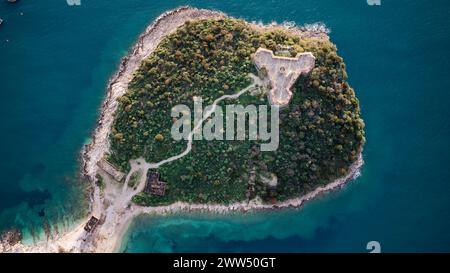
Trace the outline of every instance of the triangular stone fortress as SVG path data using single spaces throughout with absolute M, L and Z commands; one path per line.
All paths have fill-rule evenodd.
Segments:
M 275 56 L 271 50 L 260 48 L 256 51 L 253 60 L 259 71 L 264 70 L 267 72 L 267 76 L 271 86 L 271 88 L 268 94 L 268 98 L 271 104 L 274 105 L 284 106 L 288 104 L 292 96 L 292 92 L 290 90 L 296 80 L 301 74 L 310 72 L 314 68 L 315 62 L 315 58 L 311 52 L 303 53 L 298 53 L 295 58 Z

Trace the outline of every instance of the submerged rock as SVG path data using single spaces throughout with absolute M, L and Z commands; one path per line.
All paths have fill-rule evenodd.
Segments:
M 22 241 L 22 237 L 23 239 L 21 231 L 18 229 L 14 228 L 4 232 L 1 236 L 1 244 L 5 246 L 6 245 L 13 246 Z

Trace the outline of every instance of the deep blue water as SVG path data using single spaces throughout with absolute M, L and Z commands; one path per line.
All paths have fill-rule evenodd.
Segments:
M 81 0 L 82 6 L 69 7 L 64 0 L 21 0 L 16 5 L 0 1 L 0 15 L 5 21 L 0 28 L 0 151 L 3 160 L 0 169 L 0 229 L 17 226 L 23 229 L 29 241 L 30 230 L 40 230 L 43 222 L 71 224 L 84 207 L 82 189 L 76 178 L 78 151 L 89 138 L 95 123 L 108 79 L 137 37 L 151 21 L 164 11 L 185 4 L 201 7 L 219 9 L 233 16 L 253 21 L 293 21 L 300 24 L 322 21 L 332 30 L 331 36 L 345 60 L 351 84 L 359 97 L 366 126 L 367 142 L 364 152 L 365 164 L 362 177 L 344 189 L 311 202 L 299 210 L 223 216 L 211 215 L 178 215 L 167 217 L 142 217 L 135 221 L 124 242 L 122 250 L 132 252 L 188 251 L 265 252 L 332 252 L 351 251 L 364 252 L 368 241 L 379 240 L 383 251 L 393 252 L 400 251 L 450 251 L 450 173 L 449 162 L 450 110 L 447 106 L 450 99 L 450 21 L 450 4 L 445 0 L 426 1 L 410 0 L 381 0 L 381 6 L 368 6 L 365 0 L 331 1 L 294 0 L 260 1 L 176 1 L 115 0 L 103 1 Z

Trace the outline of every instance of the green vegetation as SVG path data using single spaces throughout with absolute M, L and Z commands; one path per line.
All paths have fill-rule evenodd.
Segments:
M 141 178 L 142 174 L 141 171 L 136 171 L 132 173 L 128 182 L 128 187 L 135 189 L 136 186 L 137 188 L 138 183 Z
M 312 52 L 316 58 L 316 66 L 310 74 L 299 78 L 293 88 L 293 96 L 289 105 L 280 112 L 280 148 L 273 152 L 259 152 L 259 142 L 245 141 L 194 141 L 191 153 L 180 159 L 160 167 L 161 179 L 167 182 L 168 188 L 164 197 L 149 195 L 141 193 L 134 197 L 134 202 L 144 205 L 168 204 L 178 200 L 199 203 L 228 203 L 245 200 L 249 180 L 254 180 L 255 190 L 249 198 L 257 196 L 268 202 L 278 201 L 297 196 L 347 173 L 349 167 L 356 159 L 364 142 L 364 124 L 360 117 L 359 103 L 352 88 L 348 85 L 343 59 L 337 55 L 335 45 L 326 40 L 316 38 L 300 39 L 281 31 L 261 33 L 254 30 L 239 19 L 189 21 L 174 33 L 167 36 L 150 56 L 142 62 L 132 81 L 126 94 L 119 99 L 120 103 L 111 134 L 111 148 L 109 160 L 125 171 L 129 169 L 128 160 L 143 156 L 147 162 L 156 162 L 182 152 L 186 147 L 186 141 L 174 141 L 169 133 L 174 120 L 170 116 L 171 107 L 182 103 L 193 109 L 193 96 L 201 96 L 205 107 L 222 95 L 234 93 L 249 85 L 248 73 L 258 74 L 250 58 L 260 46 L 276 51 L 279 45 L 289 46 L 291 57 L 300 52 Z M 269 189 L 258 176 L 251 178 L 250 171 L 260 174 L 275 173 L 279 182 L 275 189 Z M 241 104 L 268 104 L 266 97 L 243 95 L 237 101 Z
M 96 182 L 96 186 L 99 187 L 100 191 L 103 191 L 105 187 L 105 184 L 103 178 L 100 174 L 96 174 L 97 181 Z

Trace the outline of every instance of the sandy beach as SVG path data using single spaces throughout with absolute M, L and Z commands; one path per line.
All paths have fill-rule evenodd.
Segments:
M 229 205 L 211 204 L 193 204 L 178 202 L 167 206 L 151 207 L 141 207 L 132 203 L 131 199 L 134 195 L 142 190 L 145 184 L 145 175 L 147 163 L 142 159 L 138 159 L 132 162 L 130 172 L 141 169 L 143 174 L 136 189 L 126 187 L 131 175 L 128 175 L 123 186 L 105 180 L 106 187 L 102 192 L 95 184 L 97 172 L 103 172 L 98 168 L 97 163 L 109 149 L 109 133 L 114 120 L 113 114 L 118 106 L 117 99 L 125 93 L 134 71 L 138 68 L 142 60 L 151 54 L 166 35 L 173 32 L 187 21 L 191 20 L 212 18 L 216 19 L 228 17 L 221 12 L 187 7 L 181 7 L 162 14 L 141 34 L 136 43 L 130 50 L 129 54 L 123 58 L 117 71 L 111 78 L 107 86 L 106 96 L 102 105 L 96 129 L 93 134 L 92 142 L 84 147 L 82 151 L 82 173 L 92 185 L 90 212 L 73 230 L 65 234 L 61 234 L 50 240 L 27 246 L 20 243 L 13 246 L 0 245 L 0 252 L 113 252 L 118 250 L 122 238 L 133 218 L 141 214 L 162 215 L 178 212 L 186 212 L 197 211 L 213 213 L 226 213 L 232 211 L 246 212 L 252 210 L 264 210 L 301 207 L 305 202 L 326 192 L 340 188 L 360 175 L 360 170 L 363 163 L 362 152 L 350 168 L 348 174 L 326 185 L 318 187 L 305 195 L 275 204 L 264 204 L 259 200 L 235 203 Z M 285 28 L 301 37 L 309 37 L 313 36 L 328 39 L 326 28 L 318 27 L 307 30 L 289 25 L 271 24 L 267 26 L 252 24 L 256 29 L 267 30 L 267 28 Z M 92 234 L 87 234 L 83 227 L 91 215 L 100 218 L 101 223 Z

